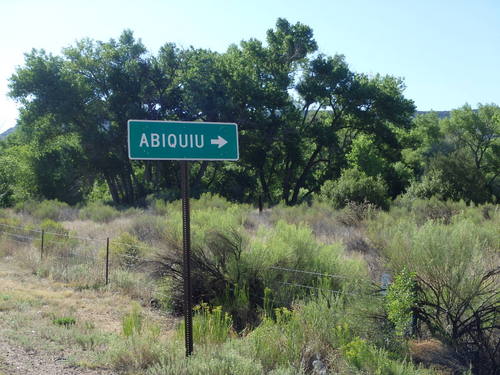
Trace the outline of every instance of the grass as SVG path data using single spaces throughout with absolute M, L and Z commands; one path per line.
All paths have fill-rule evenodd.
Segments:
M 31 246 L 27 243 L 13 251 L 15 242 L 0 238 L 0 254 L 28 266 L 40 276 L 73 287 L 80 296 L 101 296 L 113 307 L 120 298 L 130 297 L 143 305 L 128 303 L 113 318 L 111 330 L 100 317 L 106 310 L 103 302 L 90 314 L 81 314 L 88 302 L 77 303 L 71 294 L 63 298 L 74 302 L 62 303 L 62 292 L 33 290 L 20 292 L 0 291 L 0 312 L 7 318 L 0 326 L 8 337 L 27 347 L 42 348 L 49 341 L 48 350 L 69 350 L 75 353 L 74 362 L 87 367 L 105 367 L 132 374 L 306 374 L 322 366 L 332 374 L 389 374 L 416 375 L 439 374 L 437 370 L 417 366 L 409 361 L 412 348 L 408 339 L 399 335 L 386 310 L 387 302 L 377 290 L 378 272 L 388 272 L 394 275 L 405 269 L 427 279 L 440 277 L 463 294 L 486 267 L 498 264 L 500 215 L 498 207 L 468 207 L 461 203 L 428 201 L 398 202 L 389 212 L 379 212 L 368 206 L 352 205 L 336 211 L 324 203 L 291 207 L 279 206 L 260 215 L 247 206 L 230 203 L 217 196 L 204 195 L 192 204 L 192 248 L 201 249 L 197 261 L 205 262 L 200 275 L 210 276 L 196 279 L 196 290 L 216 292 L 194 311 L 195 353 L 187 360 L 184 355 L 182 322 L 174 331 L 166 331 L 160 324 L 165 318 L 153 318 L 148 309 L 150 302 L 162 307 L 162 312 L 171 310 L 180 284 L 174 277 L 179 268 L 171 274 L 153 278 L 147 263 L 157 252 L 177 250 L 163 247 L 170 236 L 179 241 L 182 237 L 180 203 L 157 201 L 147 210 L 113 211 L 109 219 L 100 219 L 108 209 L 95 205 L 79 215 L 80 219 L 46 223 L 46 227 L 97 239 L 112 234 L 110 285 L 104 286 L 104 242 L 67 241 L 52 249 L 41 262 L 36 242 Z M 29 209 L 17 212 L 2 210 L 2 221 L 29 217 Z M 40 218 L 34 217 L 31 223 L 38 224 Z M 396 294 L 396 307 L 401 302 Z

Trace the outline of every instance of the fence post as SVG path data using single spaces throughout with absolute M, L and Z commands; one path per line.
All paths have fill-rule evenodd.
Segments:
M 42 228 L 41 237 L 41 243 L 40 254 L 40 258 L 41 262 L 43 260 L 44 246 L 44 231 Z
M 105 274 L 105 285 L 108 285 L 109 279 L 109 237 L 107 237 L 106 246 L 106 255 Z

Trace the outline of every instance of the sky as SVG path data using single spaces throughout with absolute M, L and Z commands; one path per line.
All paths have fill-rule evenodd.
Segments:
M 253 0 L 249 1 L 195 0 L 84 0 L 0 0 L 0 133 L 15 125 L 18 114 L 18 105 L 8 97 L 8 80 L 23 63 L 25 53 L 37 48 L 59 55 L 62 49 L 83 38 L 105 41 L 118 37 L 124 29 L 130 29 L 153 54 L 165 43 L 172 42 L 181 47 L 204 48 L 222 52 L 231 44 L 252 38 L 264 41 L 267 30 L 274 27 L 278 17 L 286 18 L 290 23 L 302 22 L 312 28 L 321 53 L 328 55 L 343 54 L 352 71 L 371 74 L 382 73 L 404 78 L 406 86 L 405 96 L 415 101 L 418 110 L 450 110 L 468 103 L 475 108 L 478 103 L 500 103 L 500 0 L 295 0 Z

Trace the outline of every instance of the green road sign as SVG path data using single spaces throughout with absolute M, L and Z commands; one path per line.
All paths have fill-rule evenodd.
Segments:
M 129 158 L 136 160 L 239 160 L 239 155 L 237 125 L 233 123 L 195 122 L 166 121 L 132 120 L 128 120 L 128 136 Z

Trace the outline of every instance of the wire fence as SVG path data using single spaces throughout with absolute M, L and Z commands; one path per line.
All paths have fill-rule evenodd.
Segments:
M 39 250 L 40 263 L 52 261 L 61 265 L 66 273 L 77 272 L 69 267 L 80 267 L 85 264 L 89 270 L 100 283 L 109 284 L 113 270 L 111 266 L 118 267 L 137 268 L 156 262 L 153 258 L 142 257 L 133 253 L 136 249 L 155 253 L 159 253 L 161 249 L 150 246 L 145 246 L 135 243 L 129 243 L 113 240 L 109 238 L 95 238 L 78 236 L 68 233 L 61 233 L 0 223 L 0 236 L 4 235 L 14 242 L 26 245 L 30 244 Z M 360 292 L 329 288 L 332 284 L 319 285 L 312 282 L 322 279 L 358 281 L 351 277 L 314 271 L 276 266 L 266 268 L 271 272 L 276 272 L 283 274 L 298 275 L 287 277 L 275 277 L 275 286 L 282 286 L 289 290 L 291 288 L 304 290 L 316 293 L 329 293 L 339 295 L 359 296 Z M 118 245 L 131 250 L 131 254 L 109 251 Z M 382 282 L 382 286 L 373 294 L 384 294 L 388 286 L 388 282 Z M 158 297 L 171 299 L 176 297 L 155 293 Z M 86 270 L 79 270 L 80 274 Z M 286 293 L 286 289 L 280 292 Z
M 91 270 L 95 277 L 106 285 L 110 283 L 111 264 L 125 265 L 130 268 L 134 265 L 144 264 L 152 260 L 138 255 L 131 255 L 124 253 L 110 252 L 110 248 L 120 246 L 126 249 L 145 250 L 149 251 L 160 250 L 149 246 L 145 246 L 135 243 L 129 243 L 113 241 L 109 238 L 94 238 L 78 236 L 68 233 L 60 233 L 53 231 L 28 227 L 17 226 L 0 222 L 0 235 L 5 237 L 14 242 L 21 244 L 34 246 L 39 252 L 39 259 L 41 263 L 51 261 L 57 263 L 67 271 L 70 267 L 86 265 L 93 268 Z

